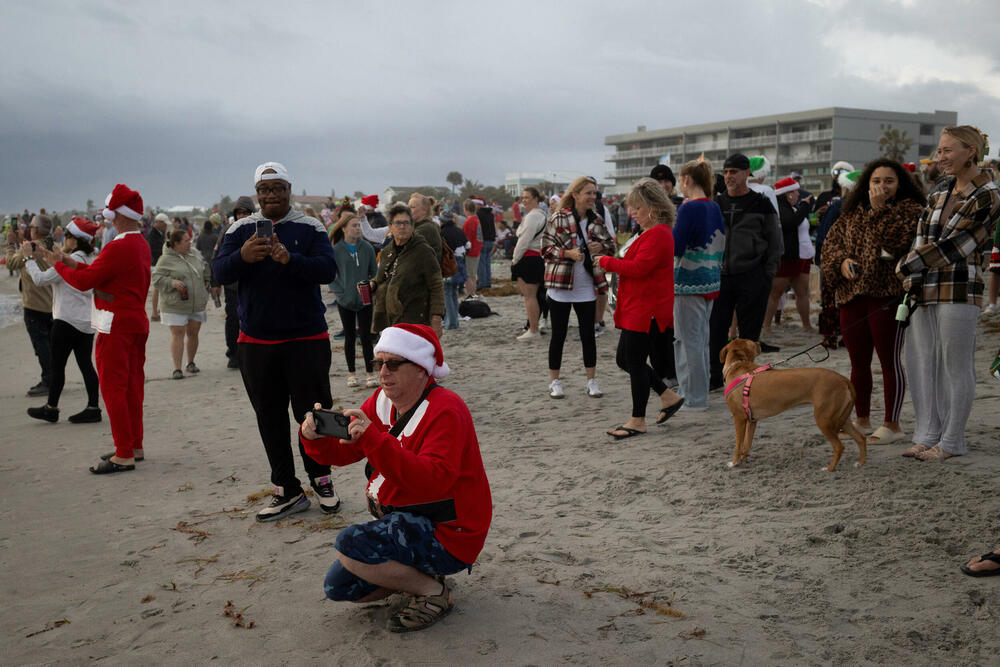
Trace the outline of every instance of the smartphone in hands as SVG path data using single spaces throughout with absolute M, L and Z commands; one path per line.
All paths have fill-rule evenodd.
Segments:
M 312 413 L 315 424 L 315 430 L 318 434 L 345 440 L 350 440 L 351 436 L 348 429 L 351 419 L 340 412 L 328 410 L 313 410 Z
M 256 221 L 256 233 L 258 239 L 266 239 L 271 242 L 273 235 L 273 222 L 269 219 L 264 219 Z

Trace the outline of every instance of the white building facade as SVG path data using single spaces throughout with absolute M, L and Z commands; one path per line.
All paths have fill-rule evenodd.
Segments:
M 804 188 L 816 192 L 829 188 L 831 164 L 844 159 L 859 169 L 866 163 L 881 155 L 878 142 L 887 130 L 895 129 L 913 141 L 904 161 L 914 162 L 935 152 L 940 133 L 944 126 L 957 124 L 957 111 L 909 113 L 836 107 L 822 109 L 654 130 L 641 126 L 633 133 L 607 136 L 604 143 L 616 149 L 605 155 L 605 161 L 614 164 L 605 176 L 613 181 L 612 193 L 625 193 L 636 180 L 649 174 L 652 167 L 660 163 L 669 164 L 676 173 L 685 162 L 703 156 L 720 172 L 727 155 L 738 152 L 748 156 L 765 155 L 773 166 L 769 182 L 788 176 L 794 171 L 802 174 Z

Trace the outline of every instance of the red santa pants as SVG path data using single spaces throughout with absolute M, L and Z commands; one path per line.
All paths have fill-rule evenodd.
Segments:
M 134 449 L 143 449 L 143 425 L 142 408 L 144 392 L 144 375 L 145 349 L 148 333 L 117 333 L 113 331 L 109 334 L 98 333 L 95 348 L 95 358 L 101 391 L 110 422 L 115 446 L 115 455 L 120 458 L 132 458 Z

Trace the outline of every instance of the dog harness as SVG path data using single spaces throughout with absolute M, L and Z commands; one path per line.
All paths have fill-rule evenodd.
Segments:
M 743 407 L 749 421 L 755 421 L 752 415 L 749 400 L 750 390 L 753 379 L 757 374 L 773 368 L 771 364 L 767 364 L 759 367 L 748 373 L 745 373 L 734 378 L 724 389 L 724 397 L 728 398 L 728 395 L 741 384 L 743 384 L 742 394 L 743 398 Z

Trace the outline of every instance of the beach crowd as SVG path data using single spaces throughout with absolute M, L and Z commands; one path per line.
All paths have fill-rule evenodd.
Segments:
M 720 350 L 735 337 L 759 342 L 762 352 L 779 352 L 768 340 L 791 298 L 803 330 L 827 348 L 845 347 L 850 358 L 856 423 L 872 445 L 910 441 L 902 456 L 935 463 L 968 453 L 965 431 L 976 392 L 975 335 L 980 318 L 998 318 L 1000 189 L 985 135 L 970 125 L 944 129 L 935 155 L 911 165 L 880 157 L 864 165 L 834 162 L 830 190 L 808 193 L 798 173 L 774 174 L 766 157 L 732 154 L 719 166 L 702 159 L 673 167 L 659 164 L 621 196 L 605 196 L 595 178 L 580 177 L 552 197 L 529 185 L 509 210 L 479 197 L 443 202 L 416 191 L 404 202 L 380 202 L 376 195 L 326 202 L 320 211 L 292 206 L 292 176 L 282 162 L 264 162 L 253 173 L 254 194 L 194 222 L 145 209 L 140 192 L 118 183 L 94 219 L 77 216 L 64 225 L 44 211 L 9 216 L 4 224 L 6 268 L 19 279 L 25 325 L 40 368 L 40 381 L 27 391 L 46 403 L 27 409 L 30 418 L 56 423 L 70 354 L 83 375 L 88 400 L 70 423 L 110 421 L 115 451 L 101 455 L 89 471 L 103 475 L 133 471 L 144 458 L 142 412 L 149 322 L 169 327 L 172 378 L 182 380 L 201 371 L 195 360 L 210 300 L 225 313 L 227 367 L 239 371 L 255 416 L 275 492 L 256 520 L 271 522 L 308 509 L 312 502 L 295 473 L 295 448 L 321 512 L 336 513 L 341 506 L 330 468 L 366 460 L 367 502 L 374 520 L 342 530 L 323 587 L 329 599 L 364 602 L 402 593 L 388 629 L 401 633 L 428 627 L 454 608 L 446 577 L 473 566 L 489 531 L 492 503 L 472 416 L 461 397 L 436 382 L 450 373 L 441 336 L 468 318 L 487 314 L 493 261 L 510 261 L 512 282 L 524 302 L 524 325 L 509 334 L 519 347 L 547 344 L 548 398 L 566 397 L 561 365 L 574 314 L 589 398 L 602 399 L 596 338 L 605 334 L 608 310 L 620 335 L 613 363 L 630 377 L 628 413 L 606 433 L 617 442 L 648 433 L 647 402 L 657 394 L 656 425 L 682 411 L 707 413 L 710 393 L 724 389 Z M 361 406 L 332 414 L 331 365 L 344 363 L 347 386 L 373 390 Z M 1000 573 L 1000 548 L 962 566 L 971 577 Z M 884 414 L 872 418 L 873 354 L 881 366 Z M 820 278 L 818 317 L 813 323 L 810 281 L 814 267 Z M 916 420 L 908 434 L 899 415 L 908 393 Z M 328 332 L 326 300 L 334 301 L 342 330 Z M 343 361 L 334 360 L 331 339 L 343 339 Z M 360 380 L 356 360 L 359 344 L 365 376 Z M 1000 352 L 989 371 L 1000 380 Z

